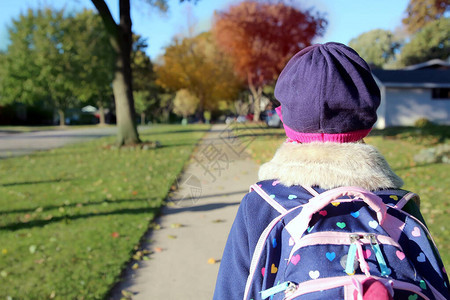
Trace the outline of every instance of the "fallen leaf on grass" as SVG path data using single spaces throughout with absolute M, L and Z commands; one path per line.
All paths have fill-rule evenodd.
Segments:
M 178 237 L 174 235 L 168 235 L 168 238 L 172 239 L 176 239 Z
M 113 232 L 112 234 L 111 232 L 111 235 L 113 238 L 117 238 L 121 235 L 117 232 Z
M 126 299 L 131 299 L 131 298 L 133 295 L 134 294 L 130 292 L 125 290 L 122 290 L 121 293 Z
M 46 260 L 44 259 L 41 259 L 33 261 L 37 264 L 41 264 Z
M 161 228 L 160 224 L 155 223 L 151 223 L 149 226 L 149 228 L 156 230 L 160 230 Z
M 31 245 L 29 248 L 29 252 L 32 254 L 34 254 L 36 252 L 37 246 L 35 245 Z
M 93 183 L 94 186 L 97 186 L 103 183 L 103 181 L 104 180 L 100 179 Z
M 7 249 L 2 249 L 2 254 L 5 255 L 9 252 L 8 251 Z
M 143 255 L 142 251 L 138 251 L 131 257 L 136 260 L 141 260 Z

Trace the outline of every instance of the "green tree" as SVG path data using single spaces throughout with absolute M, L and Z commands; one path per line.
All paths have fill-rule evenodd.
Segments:
M 105 102 L 110 99 L 113 65 L 114 60 L 108 38 L 103 32 L 103 25 L 98 16 L 91 11 L 86 10 L 76 15 L 67 15 L 64 10 L 56 11 L 49 9 L 33 11 L 29 10 L 26 15 L 21 15 L 17 20 L 13 20 L 9 31 L 11 43 L 8 48 L 3 66 L 4 78 L 1 84 L 3 92 L 2 102 L 10 102 L 17 101 L 27 104 L 33 104 L 43 99 L 49 102 L 58 111 L 60 124 L 64 125 L 64 114 L 66 109 L 82 101 L 94 100 L 101 109 Z
M 402 19 L 403 25 L 404 23 L 408 31 L 413 34 L 418 31 L 422 28 L 429 23 L 433 21 L 441 18 L 450 11 L 450 2 L 447 0 L 410 0 L 406 10 L 406 16 Z
M 364 33 L 353 39 L 349 42 L 349 46 L 356 50 L 362 58 L 364 58 L 368 63 L 373 65 L 376 67 L 381 68 L 395 59 L 396 53 L 402 44 L 402 41 L 396 38 L 392 32 L 388 30 L 376 29 Z
M 101 16 L 110 40 L 111 45 L 114 51 L 116 59 L 113 87 L 116 108 L 118 131 L 117 142 L 119 145 L 139 143 L 140 141 L 135 122 L 135 112 L 132 83 L 131 53 L 132 45 L 132 22 L 130 12 L 130 0 L 118 0 L 119 8 L 119 23 L 115 21 L 108 6 L 104 0 L 91 0 Z M 149 4 L 158 8 L 163 11 L 167 10 L 167 0 L 146 0 Z M 179 1 L 184 3 L 184 0 Z
M 145 124 L 146 117 L 149 112 L 154 111 L 159 102 L 159 94 L 162 92 L 160 87 L 155 84 L 156 76 L 153 69 L 153 65 L 150 59 L 145 52 L 147 45 L 145 39 L 138 35 L 133 35 L 133 46 L 131 56 L 131 65 L 134 76 L 133 83 L 133 95 L 135 103 L 135 110 L 140 116 L 141 120 L 141 124 Z
M 157 83 L 173 92 L 182 89 L 186 89 L 199 99 L 197 114 L 200 120 L 203 118 L 203 113 L 205 109 L 212 110 L 216 108 L 220 100 L 232 100 L 240 89 L 240 82 L 234 73 L 232 65 L 230 61 L 224 53 L 217 48 L 210 33 L 203 33 L 193 38 L 175 39 L 172 44 L 165 49 L 165 53 L 162 58 L 162 64 L 154 66 L 158 77 Z
M 140 90 L 142 91 L 133 91 L 133 95 L 135 103 L 135 107 L 136 113 L 140 115 L 141 120 L 141 124 L 144 125 L 145 124 L 146 114 L 149 104 L 150 93 L 147 91 Z
M 5 77 L 6 73 L 5 67 L 6 57 L 5 53 L 2 51 L 0 51 L 0 105 L 7 101 L 3 101 L 2 98 L 3 93 L 2 91 L 3 81 Z
M 148 46 L 145 39 L 141 37 L 143 36 L 133 34 L 133 41 L 131 57 L 131 66 L 133 74 L 135 75 L 133 79 L 133 91 L 150 90 L 154 86 L 154 82 L 157 78 L 153 69 L 153 65 L 150 59 L 145 52 Z
M 71 38 L 68 42 L 73 49 L 74 54 L 72 58 L 75 63 L 81 67 L 78 73 L 80 84 L 75 86 L 75 93 L 82 101 L 91 102 L 99 108 L 100 124 L 105 124 L 105 117 L 104 108 L 110 105 L 112 98 L 112 82 L 113 78 L 115 57 L 107 35 L 103 28 L 103 24 L 99 15 L 90 10 L 85 10 L 74 16 L 69 33 Z
M 400 58 L 401 63 L 405 66 L 421 63 L 436 58 L 446 60 L 450 55 L 450 18 L 443 18 L 431 22 L 425 26 L 422 30 L 418 32 L 412 37 L 410 42 L 405 45 L 401 51 Z
M 12 102 L 17 101 L 29 104 L 45 98 L 58 110 L 60 125 L 64 125 L 64 113 L 67 108 L 75 104 L 77 100 L 72 92 L 77 84 L 78 65 L 73 64 L 72 56 L 73 52 L 69 42 L 70 38 L 67 34 L 71 25 L 71 17 L 65 17 L 64 10 L 56 11 L 48 9 L 34 11 L 28 10 L 27 15 L 20 15 L 18 19 L 14 19 L 9 29 L 10 43 L 7 50 L 4 65 L 4 78 L 2 82 L 2 102 Z

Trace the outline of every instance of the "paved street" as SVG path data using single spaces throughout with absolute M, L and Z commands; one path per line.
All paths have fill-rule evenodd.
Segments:
M 69 129 L 40 131 L 19 133 L 4 132 L 0 130 L 0 159 L 14 156 L 25 155 L 37 151 L 47 150 L 63 146 L 70 143 L 80 142 L 102 137 L 116 134 L 117 130 L 115 127 L 98 128 L 94 128 L 79 129 Z

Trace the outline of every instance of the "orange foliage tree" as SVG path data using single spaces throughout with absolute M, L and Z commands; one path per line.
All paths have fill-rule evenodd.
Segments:
M 274 81 L 291 56 L 303 48 L 310 45 L 313 38 L 317 36 L 323 36 L 327 23 L 326 19 L 318 13 L 313 14 L 312 10 L 303 11 L 283 3 L 265 3 L 249 0 L 229 7 L 228 11 L 218 12 L 214 17 L 213 33 L 219 46 L 232 57 L 236 72 L 246 81 L 252 95 L 254 103 L 254 121 L 258 121 L 260 113 L 260 103 L 263 86 Z
M 403 24 L 406 25 L 408 32 L 412 34 L 420 30 L 427 24 L 435 20 L 445 17 L 445 14 L 450 12 L 450 5 L 449 0 L 410 0 L 406 10 L 406 16 L 402 20 Z
M 174 39 L 173 43 L 166 48 L 164 54 L 155 66 L 155 70 L 157 75 L 157 84 L 171 91 L 177 91 L 181 89 L 186 89 L 198 98 L 197 116 L 203 120 L 203 113 L 205 109 L 210 110 L 217 108 L 219 100 L 232 100 L 237 94 L 241 86 L 239 79 L 236 75 L 230 62 L 226 55 L 217 48 L 211 35 L 208 31 L 192 38 Z

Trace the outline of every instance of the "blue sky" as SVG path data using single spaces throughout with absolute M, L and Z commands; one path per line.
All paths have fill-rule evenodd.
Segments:
M 318 42 L 336 41 L 346 44 L 353 38 L 366 31 L 379 28 L 384 29 L 395 30 L 400 24 L 409 0 L 291 0 L 302 8 L 309 8 L 313 7 L 318 11 L 326 13 L 329 23 L 325 36 L 316 40 Z M 223 10 L 232 4 L 238 3 L 238 0 L 201 0 L 195 5 L 188 3 L 179 4 L 179 0 L 169 0 L 169 11 L 163 14 L 145 4 L 145 0 L 132 0 L 132 8 L 133 30 L 147 39 L 149 46 L 147 53 L 153 59 L 163 52 L 164 46 L 169 45 L 173 37 L 178 34 L 187 34 L 187 24 L 193 22 L 197 24 L 197 32 L 210 29 L 213 14 L 215 10 Z M 5 50 L 8 42 L 7 26 L 11 24 L 11 19 L 31 8 L 50 6 L 58 9 L 64 7 L 68 10 L 79 10 L 85 7 L 95 9 L 89 0 L 0 0 L 0 50 Z M 114 16 L 117 16 L 118 0 L 106 0 Z

